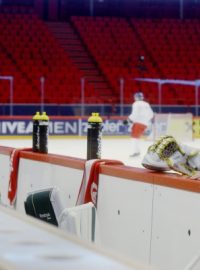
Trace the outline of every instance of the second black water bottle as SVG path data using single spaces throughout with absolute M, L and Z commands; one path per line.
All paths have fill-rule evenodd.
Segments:
M 41 116 L 38 111 L 35 116 L 33 118 L 33 151 L 35 152 L 44 153 L 48 153 L 48 143 L 49 125 L 49 118 L 46 113 L 47 112 L 43 112 Z
M 102 119 L 99 115 L 99 113 L 92 113 L 88 120 L 87 139 L 87 160 L 94 159 L 101 159 L 101 148 L 102 130 L 103 126 L 102 123 Z
M 48 153 L 48 142 L 49 126 L 49 118 L 46 113 L 47 112 L 43 112 L 43 114 L 41 116 L 39 123 L 39 152 L 42 153 Z

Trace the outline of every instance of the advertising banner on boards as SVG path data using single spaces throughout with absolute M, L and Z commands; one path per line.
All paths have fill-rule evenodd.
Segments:
M 87 118 L 71 117 L 73 118 L 67 117 L 50 117 L 49 126 L 49 135 L 56 136 L 87 136 Z M 33 127 L 32 118 L 21 116 L 23 117 L 0 117 L 0 136 L 31 136 Z M 122 119 L 113 119 L 109 118 L 103 120 L 103 135 L 128 135 L 130 131 L 130 126 L 125 126 Z
M 152 139 L 170 132 L 171 135 L 175 131 L 175 136 L 177 132 L 177 125 L 179 126 L 178 130 L 181 131 L 182 137 L 185 133 L 187 138 L 189 132 L 191 137 L 196 138 L 200 138 L 199 118 L 193 117 L 188 118 L 181 116 L 183 118 L 176 118 L 175 115 L 169 119 L 165 114 L 156 114 L 154 121 L 154 123 L 151 123 L 145 132 L 144 137 Z M 87 136 L 87 131 L 88 124 L 87 122 L 88 118 L 63 116 L 50 116 L 49 127 L 49 135 L 57 137 L 80 136 Z M 3 137 L 28 136 L 32 136 L 33 123 L 31 116 L 14 116 L 16 117 L 0 116 L 0 138 Z M 119 117 L 121 116 L 115 117 L 103 117 L 103 136 L 130 136 L 131 126 L 133 124 L 124 125 L 123 120 L 127 119 L 127 116 Z

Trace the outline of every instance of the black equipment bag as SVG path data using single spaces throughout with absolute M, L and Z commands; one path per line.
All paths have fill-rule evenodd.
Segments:
M 52 194 L 54 190 L 53 188 L 49 188 L 49 189 L 33 192 L 28 194 L 26 201 L 24 203 L 26 214 L 52 224 L 58 226 L 58 223 L 54 207 L 54 200 L 52 200 Z

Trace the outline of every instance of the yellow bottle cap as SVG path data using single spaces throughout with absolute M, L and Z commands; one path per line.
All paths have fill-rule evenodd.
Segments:
M 39 112 L 35 112 L 37 113 L 33 116 L 33 120 L 39 120 L 40 118 L 41 117 Z
M 41 120 L 48 121 L 49 119 L 48 115 L 45 113 L 47 112 L 43 112 L 41 118 Z
M 92 115 L 88 118 L 88 122 L 91 123 L 102 123 L 102 119 L 99 115 L 99 113 L 94 113 L 96 112 L 92 113 Z

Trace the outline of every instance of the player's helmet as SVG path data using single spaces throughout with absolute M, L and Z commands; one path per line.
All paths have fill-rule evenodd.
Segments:
M 142 92 L 136 92 L 134 95 L 134 99 L 137 100 L 143 100 L 144 98 L 144 96 Z

